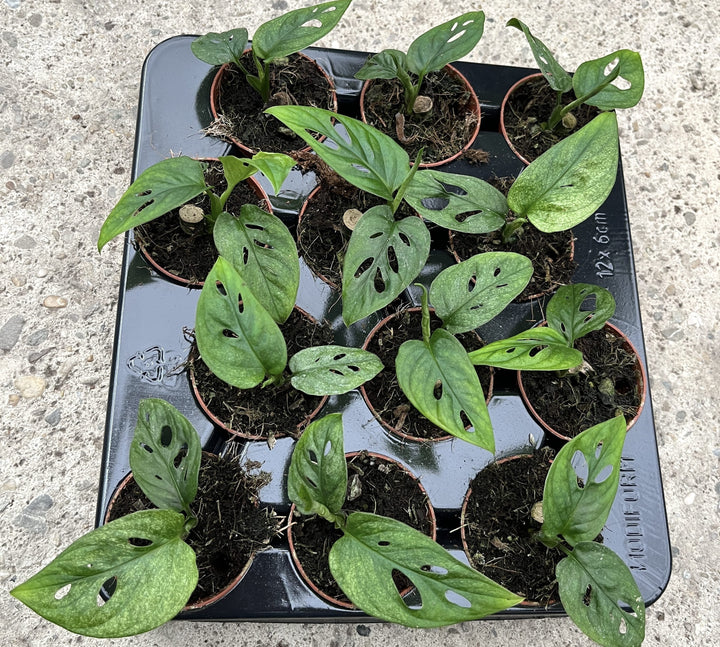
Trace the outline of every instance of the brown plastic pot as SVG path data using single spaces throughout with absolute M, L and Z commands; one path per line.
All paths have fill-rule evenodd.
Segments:
M 636 372 L 637 388 L 640 395 L 640 401 L 636 415 L 627 423 L 627 430 L 629 431 L 639 417 L 645 404 L 647 387 L 646 389 L 647 379 L 645 369 L 641 361 L 637 351 L 627 336 L 622 333 L 617 327 L 609 323 L 605 323 L 603 331 L 623 340 L 623 348 L 635 357 L 636 361 Z M 536 421 L 547 431 L 556 437 L 563 441 L 570 441 L 572 438 L 560 432 L 548 424 L 536 410 L 533 406 L 523 384 L 522 377 L 522 371 L 517 372 L 518 385 L 522 399 L 526 407 Z M 539 325 L 546 325 L 545 321 Z
M 298 240 L 300 236 L 299 226 L 307 209 L 308 205 L 315 197 L 322 188 L 322 184 L 318 184 L 309 195 L 304 202 L 298 215 Z M 324 275 L 311 270 L 312 273 L 334 290 L 339 290 L 340 286 L 334 281 Z
M 347 609 L 358 609 L 352 603 L 337 599 L 321 590 L 307 575 L 296 552 L 292 528 L 292 523 L 289 523 L 287 531 L 287 536 L 291 555 L 294 566 L 305 584 L 320 598 L 336 606 Z M 430 535 L 431 539 L 436 540 L 437 524 L 434 509 L 420 480 L 411 473 L 407 468 L 397 461 L 384 455 L 372 452 L 364 452 L 368 455 L 387 463 L 393 463 L 398 466 L 416 482 L 417 486 L 425 496 L 428 518 L 431 524 Z M 358 451 L 345 453 L 346 461 L 363 453 Z M 289 513 L 288 519 L 293 520 L 296 507 L 293 503 Z M 399 593 L 403 597 L 412 591 L 414 587 L 410 586 Z
M 441 166 L 455 160 L 468 150 L 475 140 L 479 132 L 481 117 L 481 110 L 479 101 L 475 92 L 472 86 L 464 75 L 456 68 L 448 64 L 443 69 L 449 75 L 454 77 L 460 81 L 465 87 L 470 96 L 471 109 L 467 111 L 476 116 L 476 124 L 468 140 L 462 148 L 451 156 L 445 159 L 434 162 L 420 164 L 420 168 L 431 168 Z M 360 115 L 363 122 L 367 123 L 365 112 L 365 94 L 374 80 L 368 80 L 363 85 L 360 96 Z
M 521 155 L 516 149 L 508 135 L 505 125 L 505 112 L 507 104 L 513 92 L 519 87 L 531 81 L 539 78 L 543 76 L 541 73 L 535 73 L 522 78 L 512 85 L 505 95 L 502 102 L 500 112 L 500 131 L 509 147 L 513 152 L 525 165 L 529 165 L 530 162 Z

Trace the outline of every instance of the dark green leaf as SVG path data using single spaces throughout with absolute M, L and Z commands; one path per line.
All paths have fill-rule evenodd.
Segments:
M 103 224 L 99 235 L 98 246 L 99 250 L 114 237 L 131 229 L 161 216 L 181 206 L 203 192 L 206 188 L 202 163 L 187 157 L 178 157 L 164 160 L 146 169 L 131 185 L 113 209 Z
M 286 345 L 281 331 L 270 315 L 258 301 L 247 284 L 225 259 L 219 257 L 206 280 L 197 304 L 195 335 L 201 357 L 213 373 L 222 380 L 242 390 L 259 385 L 267 376 L 276 376 L 282 374 L 287 361 Z
M 379 79 L 389 79 L 398 78 L 407 67 L 406 55 L 402 51 L 393 49 L 386 49 L 368 58 L 362 68 L 355 74 L 355 78 L 362 80 Z
M 146 632 L 170 620 L 183 608 L 196 586 L 198 577 L 194 551 L 182 541 L 185 519 L 184 515 L 168 510 L 145 510 L 113 521 L 79 538 L 33 577 L 12 590 L 11 594 L 47 620 L 78 634 L 103 638 L 128 636 Z M 115 578 L 116 583 L 114 593 L 104 604 L 99 593 Z M 150 541 L 150 545 L 143 545 L 137 539 Z
M 346 393 L 376 376 L 383 368 L 382 362 L 374 354 L 359 348 L 353 348 L 333 345 L 308 348 L 300 351 L 290 359 L 289 368 L 292 373 L 291 384 L 297 389 L 311 395 L 336 395 Z
M 641 58 L 639 53 L 629 50 L 620 50 L 601 58 L 583 63 L 578 68 L 572 80 L 576 96 L 581 97 L 589 93 L 603 82 L 615 67 L 619 67 L 620 71 L 617 78 L 603 89 L 585 102 L 602 110 L 610 110 L 634 107 L 639 101 L 644 91 L 644 72 Z
M 636 583 L 626 564 L 610 549 L 600 544 L 586 542 L 577 545 L 570 555 L 557 564 L 556 571 L 561 601 L 565 610 L 576 625 L 590 638 L 604 647 L 640 647 L 645 637 L 645 605 Z
M 196 431 L 189 421 L 172 405 L 162 399 L 143 399 L 139 404 L 137 421 L 129 454 L 130 466 L 135 480 L 145 494 L 156 507 L 181 512 L 188 510 L 196 495 L 201 455 L 201 445 Z
M 302 515 L 318 514 L 332 522 L 337 520 L 344 502 L 347 485 L 347 467 L 344 453 L 342 415 L 335 412 L 311 423 L 301 436 L 294 449 L 288 474 L 288 495 Z
M 339 21 L 350 4 L 350 0 L 335 0 L 310 7 L 293 10 L 264 23 L 256 30 L 252 42 L 253 49 L 257 56 L 267 62 L 289 56 L 311 45 L 331 31 Z
M 430 290 L 430 299 L 435 309 L 435 313 L 442 319 L 444 328 L 454 335 L 477 328 L 491 320 L 506 308 L 513 299 L 522 292 L 532 276 L 532 262 L 527 258 L 519 254 L 507 252 L 490 252 L 476 255 L 465 261 L 445 269 L 432 282 Z
M 300 272 L 297 248 L 293 236 L 279 218 L 253 205 L 243 205 L 237 217 L 226 213 L 221 214 L 214 227 L 214 242 L 219 254 L 227 260 L 250 288 L 254 295 L 277 323 L 282 323 L 289 317 L 294 307 L 299 285 Z
M 396 222 L 390 208 L 386 204 L 370 208 L 361 218 L 351 236 L 344 261 L 342 294 L 343 300 L 343 319 L 348 326 L 392 302 L 417 276 L 425 265 L 430 249 L 430 235 L 421 218 L 410 216 Z
M 601 329 L 609 318 L 615 313 L 615 301 L 611 293 L 604 288 L 589 284 L 575 284 L 560 287 L 548 303 L 546 313 L 548 326 L 563 334 L 569 346 L 573 346 L 576 340 L 592 331 Z
M 526 216 L 535 227 L 546 233 L 566 230 L 582 222 L 594 213 L 603 203 L 615 184 L 618 164 L 618 129 L 615 113 L 602 113 L 581 129 L 558 143 L 535 160 L 520 174 L 508 192 L 508 206 L 519 216 Z
M 380 619 L 412 627 L 437 627 L 480 618 L 518 604 L 522 599 L 457 560 L 428 536 L 396 520 L 357 511 L 348 517 L 343 536 L 333 545 L 329 557 L 331 572 L 343 591 L 354 604 L 365 612 Z M 400 596 L 392 577 L 394 571 L 402 572 L 417 588 L 423 604 L 419 607 L 409 607 Z
M 211 65 L 221 65 L 231 62 L 235 62 L 241 58 L 248 41 L 248 31 L 242 27 L 221 33 L 210 32 L 198 38 L 191 43 L 191 50 L 197 58 Z
M 399 385 L 414 407 L 434 424 L 451 434 L 494 453 L 494 436 L 483 392 L 478 376 L 461 343 L 446 330 L 438 329 L 432 334 L 429 344 L 419 340 L 406 341 L 401 345 L 396 358 L 396 372 Z M 465 419 L 473 426 L 465 430 Z

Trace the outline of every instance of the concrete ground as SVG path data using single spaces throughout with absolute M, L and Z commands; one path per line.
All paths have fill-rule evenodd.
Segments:
M 251 34 L 260 23 L 299 2 L 256 3 L 83 0 L 3 0 L 0 4 L 0 322 L 0 642 L 6 647 L 95 644 L 44 622 L 6 593 L 93 525 L 120 272 L 121 242 L 115 241 L 99 256 L 95 246 L 101 222 L 129 183 L 140 72 L 144 58 L 153 46 L 171 36 L 246 26 Z M 674 574 L 664 595 L 648 611 L 646 645 L 718 645 L 717 597 L 720 592 L 720 416 L 720 380 L 711 373 L 720 357 L 718 277 L 720 144 L 717 101 L 720 10 L 714 0 L 571 1 L 485 0 L 486 35 L 467 60 L 532 67 L 531 53 L 520 34 L 503 26 L 514 15 L 529 24 L 572 70 L 582 61 L 625 47 L 641 51 L 646 69 L 646 91 L 640 105 L 619 115 L 621 142 L 651 382 L 674 559 Z M 478 622 L 438 630 L 414 631 L 382 624 L 209 624 L 174 622 L 141 637 L 111 641 L 119 646 L 184 644 L 281 646 L 374 645 L 590 645 L 568 619 Z M 355 0 L 343 22 L 321 45 L 369 51 L 390 46 L 405 49 L 414 36 L 462 11 L 448 0 Z

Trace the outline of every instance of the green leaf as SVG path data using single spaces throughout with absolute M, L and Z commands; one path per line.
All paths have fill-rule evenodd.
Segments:
M 178 157 L 164 160 L 146 169 L 131 185 L 113 209 L 103 224 L 99 236 L 98 247 L 99 251 L 114 237 L 135 227 L 155 219 L 181 206 L 203 192 L 206 188 L 203 163 L 187 157 Z
M 329 345 L 304 349 L 295 354 L 290 360 L 289 367 L 292 374 L 291 383 L 297 389 L 311 395 L 337 395 L 345 393 L 363 384 L 377 375 L 384 366 L 377 356 L 366 350 L 335 345 Z
M 489 252 L 476 255 L 456 265 L 451 266 L 442 271 L 433 281 L 430 288 L 430 299 L 434 306 L 436 315 L 442 319 L 444 329 L 453 334 L 458 334 L 477 328 L 491 320 L 506 308 L 516 296 L 520 294 L 530 280 L 533 270 L 531 261 L 523 255 L 509 252 Z
M 282 333 L 270 315 L 258 301 L 245 281 L 224 258 L 219 257 L 206 279 L 197 304 L 195 334 L 200 355 L 212 372 L 220 379 L 240 389 L 247 389 L 258 385 L 268 376 L 281 375 L 287 362 L 287 351 Z
M 277 323 L 283 323 L 290 315 L 294 306 L 299 286 L 300 272 L 297 248 L 293 236 L 279 218 L 253 205 L 242 205 L 238 217 L 222 212 L 215 225 L 213 235 L 218 253 L 229 262 L 249 287 L 254 295 Z
M 551 467 L 546 480 L 543 498 L 543 510 L 544 522 L 541 530 L 543 537 L 552 538 L 562 536 L 571 545 L 593 540 L 601 531 L 606 521 L 618 490 L 621 454 L 626 434 L 626 421 L 621 415 L 584 431 L 566 444 L 557 455 Z M 582 474 L 583 486 L 578 483 L 579 474 L 573 466 L 574 461 L 587 468 L 587 474 Z
M 641 99 L 644 89 L 644 72 L 640 53 L 624 49 L 612 53 L 601 58 L 583 63 L 578 68 L 572 80 L 576 96 L 581 97 L 589 93 L 603 82 L 615 67 L 619 67 L 620 71 L 617 78 L 603 89 L 585 102 L 602 110 L 610 110 L 634 107 Z
M 332 575 L 348 598 L 364 612 L 381 619 L 411 627 L 437 627 L 480 618 L 518 604 L 522 599 L 457 560 L 428 536 L 396 520 L 360 512 L 349 514 L 343 536 L 331 548 L 329 559 Z M 401 598 L 392 577 L 394 571 L 402 572 L 417 588 L 423 604 L 419 607 L 410 607 Z
M 390 201 L 410 171 L 408 154 L 392 139 L 378 130 L 355 119 L 317 108 L 298 106 L 275 106 L 266 110 L 267 114 L 273 115 L 300 137 L 338 174 L 356 187 Z M 342 136 L 333 126 L 334 119 L 346 129 L 347 137 Z M 314 131 L 328 138 L 319 143 L 312 135 Z
M 570 555 L 557 564 L 556 569 L 560 597 L 565 610 L 573 621 L 586 635 L 599 644 L 608 647 L 640 647 L 645 637 L 645 605 L 637 585 L 627 565 L 610 549 L 600 544 L 586 542 L 577 545 Z M 628 612 L 623 606 L 633 609 Z
M 298 441 L 294 449 L 288 474 L 288 495 L 302 515 L 318 514 L 332 522 L 338 520 L 345 498 L 347 483 L 347 466 L 344 454 L 342 414 L 334 413 L 312 422 L 306 429 Z
M 390 79 L 397 78 L 407 69 L 407 61 L 405 53 L 399 50 L 393 49 L 386 49 L 372 56 L 370 56 L 360 70 L 355 74 L 355 78 L 362 80 L 379 79 Z
M 432 335 L 428 344 L 419 340 L 406 341 L 401 345 L 396 358 L 396 371 L 399 385 L 414 407 L 434 424 L 451 434 L 494 453 L 494 436 L 483 392 L 478 376 L 461 343 L 446 330 L 438 329 Z M 462 413 L 473 427 L 466 431 Z
M 465 13 L 431 29 L 421 35 L 412 42 L 407 51 L 407 64 L 410 70 L 422 78 L 430 71 L 436 71 L 468 54 L 478 43 L 483 34 L 485 15 L 481 10 Z
M 75 633 L 100 638 L 121 637 L 147 632 L 173 618 L 183 607 L 196 587 L 198 576 L 193 550 L 182 541 L 185 516 L 170 510 L 147 510 L 137 512 L 109 523 L 85 535 L 74 542 L 49 564 L 28 580 L 12 590 L 11 594 L 44 618 Z M 116 586 L 111 598 L 103 603 L 99 596 L 102 588 L 108 588 L 115 578 Z M 149 540 L 150 545 L 138 545 L 137 539 Z
M 550 50 L 545 46 L 543 42 L 533 36 L 527 26 L 515 17 L 507 22 L 506 26 L 514 27 L 522 31 L 525 35 L 537 64 L 551 88 L 557 92 L 568 92 L 572 87 L 572 79 L 568 73 L 562 68 L 555 58 Z
M 143 399 L 139 404 L 137 421 L 129 453 L 130 466 L 135 480 L 145 494 L 157 508 L 174 510 L 178 512 L 188 511 L 196 495 L 201 457 L 201 445 L 196 431 L 189 421 L 172 405 L 162 399 Z
M 424 218 L 447 229 L 468 233 L 485 233 L 499 229 L 505 222 L 508 211 L 507 201 L 502 193 L 486 182 L 477 178 L 431 170 L 422 170 L 416 174 L 405 196 L 406 201 Z
M 342 293 L 343 305 L 343 319 L 348 326 L 392 302 L 418 275 L 424 266 L 430 251 L 430 234 L 421 219 L 415 216 L 410 216 L 396 222 L 388 205 L 379 205 L 368 210 L 360 219 L 352 233 L 344 260 Z
M 254 167 L 263 173 L 271 183 L 276 193 L 280 193 L 281 187 L 289 172 L 295 164 L 295 161 L 287 155 L 280 153 L 273 153 L 260 151 L 253 156 L 251 160 Z
M 566 370 L 582 364 L 582 354 L 577 350 L 569 347 L 561 333 L 546 327 L 537 327 L 506 339 L 493 342 L 479 349 L 469 353 L 470 360 L 476 365 L 484 365 L 511 370 Z
M 560 287 L 548 303 L 546 311 L 548 326 L 563 334 L 569 346 L 574 346 L 575 341 L 592 331 L 601 329 L 605 323 L 615 312 L 615 301 L 611 293 L 607 289 L 594 285 L 581 283 Z
M 256 30 L 252 42 L 253 49 L 257 56 L 267 62 L 289 56 L 309 46 L 330 32 L 337 24 L 350 4 L 350 0 L 335 0 L 310 7 L 293 10 L 264 23 Z
M 194 40 L 191 44 L 191 50 L 197 58 L 211 65 L 222 65 L 229 62 L 235 62 L 241 58 L 248 41 L 248 32 L 243 27 L 219 33 L 211 32 Z
M 602 113 L 581 129 L 556 144 L 526 167 L 513 184 L 508 194 L 508 206 L 519 216 L 526 216 L 535 227 L 546 233 L 566 230 L 582 222 L 594 213 L 603 203 L 615 184 L 618 164 L 618 128 L 615 113 Z

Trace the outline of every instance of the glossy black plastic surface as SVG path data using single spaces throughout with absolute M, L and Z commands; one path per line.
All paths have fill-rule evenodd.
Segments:
M 206 449 L 218 450 L 228 438 L 204 416 L 193 397 L 184 367 L 189 345 L 184 332 L 194 326 L 194 313 L 199 291 L 178 285 L 157 274 L 134 249 L 129 235 L 125 247 L 98 508 L 98 524 L 116 485 L 129 470 L 128 451 L 141 398 L 162 397 L 173 404 L 196 426 Z M 214 70 L 191 55 L 191 36 L 179 36 L 159 44 L 148 56 L 143 70 L 138 116 L 133 176 L 174 153 L 207 158 L 234 152 L 230 145 L 203 135 L 202 129 L 210 123 L 209 90 Z M 620 488 L 604 534 L 605 543 L 622 556 L 633 572 L 646 603 L 651 603 L 661 595 L 670 577 L 671 558 L 651 402 L 649 391 L 642 415 L 627 436 L 624 452 Z M 357 391 L 330 399 L 325 412 L 344 411 L 346 451 L 366 448 L 397 458 L 420 477 L 438 514 L 439 541 L 461 560 L 466 561 L 460 543 L 459 510 L 470 479 L 494 457 L 485 451 L 458 440 L 429 443 L 402 442 L 386 433 L 374 419 Z M 291 562 L 286 539 L 281 536 L 269 550 L 258 555 L 244 580 L 221 602 L 181 617 L 210 620 L 357 621 L 365 614 L 335 608 L 315 596 L 301 581 Z M 645 363 L 645 357 L 622 169 L 613 191 L 599 212 L 575 230 L 578 267 L 574 281 L 597 283 L 611 290 L 618 304 L 613 322 L 630 337 Z M 489 152 L 490 163 L 475 167 L 460 159 L 441 169 L 483 177 L 515 175 L 524 167 L 508 148 L 498 130 L 499 105 L 505 92 L 515 81 L 534 70 L 465 63 L 456 64 L 475 87 L 483 109 L 481 130 L 472 147 Z M 517 453 L 549 441 L 521 403 L 513 374 L 499 374 L 489 409 L 495 430 L 498 456 Z M 341 322 L 339 296 L 303 267 L 298 304 L 316 317 L 332 322 L 339 343 L 360 345 L 375 321 L 371 319 L 346 330 Z M 284 437 L 270 450 L 264 442 L 246 442 L 245 456 L 261 461 L 274 480 L 260 493 L 264 502 L 286 515 L 290 506 L 285 493 L 287 469 L 294 441 Z M 356 116 L 360 83 L 351 77 L 368 56 L 362 53 L 310 48 L 308 52 L 335 78 L 341 112 Z M 499 318 L 479 331 L 489 341 L 521 331 L 542 318 L 542 303 L 512 304 Z M 292 175 L 280 195 L 272 198 L 276 211 L 292 227 L 296 212 L 313 185 L 312 176 Z M 428 284 L 434 274 L 453 261 L 439 241 L 421 278 Z M 494 617 L 536 617 L 563 613 L 559 609 L 514 608 Z M 417 301 L 417 292 L 408 291 L 407 300 Z

